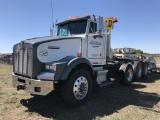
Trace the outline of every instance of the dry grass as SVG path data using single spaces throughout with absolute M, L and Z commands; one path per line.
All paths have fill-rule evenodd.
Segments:
M 90 101 L 81 107 L 75 108 L 68 106 L 64 103 L 58 91 L 52 93 L 45 97 L 32 97 L 27 93 L 23 91 L 17 92 L 12 86 L 12 80 L 11 76 L 12 66 L 6 65 L 0 65 L 0 120 L 11 120 L 15 119 L 18 120 L 26 120 L 30 119 L 35 120 L 90 120 L 160 120 L 160 75 L 150 75 L 147 79 L 143 79 L 139 82 L 135 82 L 133 85 L 126 87 L 120 86 L 119 81 L 115 80 L 112 85 L 104 87 L 96 91 L 92 96 Z
M 160 57 L 155 57 L 155 61 L 156 60 L 159 65 L 160 63 Z

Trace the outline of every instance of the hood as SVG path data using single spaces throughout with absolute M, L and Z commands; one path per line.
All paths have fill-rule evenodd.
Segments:
M 26 43 L 34 44 L 46 41 L 47 42 L 48 41 L 61 39 L 65 39 L 74 38 L 85 37 L 85 35 L 74 35 L 70 36 L 52 36 L 38 37 L 24 40 L 22 40 Z

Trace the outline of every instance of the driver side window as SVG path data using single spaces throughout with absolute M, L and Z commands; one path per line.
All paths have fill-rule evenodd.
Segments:
M 97 23 L 91 22 L 90 21 L 89 33 L 95 33 L 97 30 Z
M 66 25 L 62 27 L 58 30 L 58 36 L 66 36 L 70 34 L 69 29 L 68 31 L 68 26 Z

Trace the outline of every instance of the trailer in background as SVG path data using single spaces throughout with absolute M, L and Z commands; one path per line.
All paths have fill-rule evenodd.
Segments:
M 12 62 L 12 53 L 8 53 L 6 54 L 1 54 L 0 57 L 0 63 L 3 64 L 10 64 L 11 66 Z

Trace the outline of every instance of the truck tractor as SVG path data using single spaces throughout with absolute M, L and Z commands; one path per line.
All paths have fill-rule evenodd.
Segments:
M 111 31 L 114 27 L 114 25 L 119 19 L 111 17 L 109 18 L 104 18 L 99 15 L 87 15 L 83 17 L 70 17 L 66 20 L 62 22 L 56 24 L 56 35 L 52 36 L 34 38 L 23 40 L 19 44 L 14 45 L 13 50 L 13 70 L 12 74 L 13 78 L 13 86 L 17 88 L 17 90 L 24 90 L 28 92 L 32 95 L 40 95 L 45 96 L 54 90 L 60 90 L 62 95 L 63 100 L 67 103 L 73 106 L 78 106 L 83 104 L 88 101 L 90 96 L 94 89 L 112 84 L 111 78 L 117 78 L 120 82 L 120 84 L 126 86 L 131 84 L 133 80 L 137 81 L 142 78 L 147 77 L 148 71 L 155 67 L 156 63 L 147 59 L 147 56 L 134 53 L 134 49 L 130 48 L 119 48 L 112 50 L 111 47 Z

